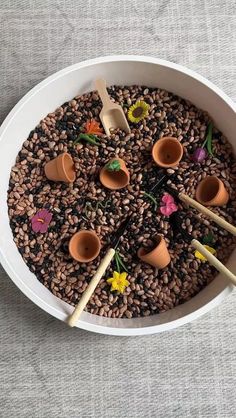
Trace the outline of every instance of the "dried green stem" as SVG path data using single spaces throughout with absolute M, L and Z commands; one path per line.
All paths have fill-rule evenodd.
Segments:
M 120 265 L 127 273 L 128 271 L 126 265 L 125 265 L 120 256 L 117 250 L 116 252 L 117 258 Z
M 156 210 L 158 206 L 157 200 L 156 199 L 153 195 L 146 192 L 144 192 L 144 196 L 148 197 L 152 202 L 154 205 L 154 210 Z
M 121 268 L 122 268 L 127 272 L 128 272 L 127 268 L 121 258 L 117 250 L 116 250 L 114 258 L 115 258 L 116 266 L 118 274 L 119 273 L 121 272 Z
M 115 258 L 116 265 L 116 269 L 119 274 L 120 272 L 120 266 L 119 261 L 117 257 L 117 253 L 115 253 L 114 260 Z
M 213 124 L 210 122 L 207 129 L 207 133 L 206 138 L 202 146 L 204 148 L 206 145 L 209 154 L 212 156 L 213 156 L 212 145 L 212 138 Z
M 89 143 L 93 145 L 95 145 L 99 146 L 100 145 L 97 141 L 98 139 L 99 138 L 94 135 L 90 134 L 86 134 L 80 133 L 78 137 L 74 142 L 74 146 L 75 145 L 81 141 L 82 140 L 84 140 Z

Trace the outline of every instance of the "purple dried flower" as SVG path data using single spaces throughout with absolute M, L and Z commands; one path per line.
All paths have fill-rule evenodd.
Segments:
M 205 148 L 197 148 L 194 152 L 192 156 L 192 159 L 196 162 L 202 162 L 207 156 L 207 150 L 206 152 Z

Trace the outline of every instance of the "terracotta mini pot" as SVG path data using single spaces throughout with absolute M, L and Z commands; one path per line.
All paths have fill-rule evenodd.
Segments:
M 229 199 L 229 195 L 223 183 L 218 177 L 214 176 L 208 176 L 201 181 L 197 187 L 196 192 L 196 199 L 202 204 L 208 206 L 224 206 L 222 205 L 228 204 L 227 203 Z
M 129 183 L 130 177 L 129 172 L 124 161 L 125 160 L 123 160 L 119 158 L 114 158 L 109 161 L 109 163 L 110 163 L 116 160 L 119 161 L 120 165 L 120 170 L 118 171 L 110 171 L 104 166 L 100 172 L 100 180 L 104 187 L 105 187 L 112 190 L 117 190 L 126 187 Z
M 76 177 L 73 159 L 72 158 L 69 153 L 62 153 L 57 157 L 47 163 L 46 164 L 44 168 L 46 177 L 50 180 L 63 182 L 70 183 L 74 182 L 74 181 Z
M 183 155 L 183 148 L 181 144 L 176 138 L 172 137 L 164 137 L 160 139 L 154 144 L 154 145 L 152 149 L 152 156 L 155 162 L 158 166 L 165 167 L 173 167 L 177 166 Z
M 155 247 L 153 249 L 149 250 L 146 249 L 142 247 L 138 250 L 138 257 L 143 261 L 146 263 L 158 268 L 159 269 L 161 269 L 167 266 L 170 262 L 171 261 L 169 252 L 168 251 L 165 240 L 164 239 L 161 235 L 158 235 L 155 243 Z
M 101 246 L 100 240 L 94 231 L 86 230 L 81 230 L 74 234 L 70 240 L 69 245 L 69 252 L 72 258 L 73 258 L 77 261 L 84 263 L 88 263 L 96 258 L 100 252 Z

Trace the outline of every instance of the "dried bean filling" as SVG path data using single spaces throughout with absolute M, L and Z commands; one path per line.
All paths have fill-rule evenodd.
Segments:
M 103 133 L 99 138 L 99 145 L 82 140 L 74 144 L 87 121 L 91 119 L 98 121 L 102 105 L 96 91 L 74 98 L 46 116 L 29 135 L 18 155 L 10 176 L 8 199 L 9 216 L 14 240 L 25 262 L 41 283 L 49 289 L 53 294 L 71 305 L 78 303 L 91 278 L 95 272 L 116 230 L 128 214 L 132 219 L 121 239 L 118 250 L 123 262 L 127 267 L 129 284 L 123 294 L 112 290 L 107 280 L 117 268 L 113 262 L 100 282 L 87 307 L 87 312 L 113 318 L 128 318 L 151 315 L 166 311 L 190 299 L 214 279 L 217 273 L 215 269 L 195 256 L 194 250 L 183 234 L 179 234 L 169 217 L 162 214 L 160 210 L 161 199 L 168 186 L 194 197 L 196 188 L 200 181 L 208 175 L 215 175 L 223 181 L 231 198 L 225 207 L 214 207 L 213 211 L 232 223 L 236 223 L 236 164 L 229 141 L 213 126 L 212 142 L 213 156 L 209 155 L 201 162 L 193 161 L 191 156 L 197 148 L 202 146 L 210 120 L 209 115 L 189 102 L 165 90 L 136 86 L 114 86 L 108 89 L 111 98 L 122 106 L 127 117 L 129 108 L 138 101 L 145 101 L 149 106 L 148 115 L 138 123 L 129 122 L 131 133 L 127 134 L 119 130 L 114 131 L 109 138 Z M 194 210 L 177 202 L 181 227 L 193 237 L 203 242 L 206 237 L 213 237 L 213 246 L 220 261 L 226 262 L 236 243 L 231 235 Z M 78 263 L 69 256 L 68 243 L 73 234 L 81 229 L 93 229 L 101 239 L 102 250 L 97 258 L 87 264 Z M 184 147 L 184 156 L 177 167 L 164 169 L 158 167 L 152 159 L 151 152 L 153 144 L 165 135 L 177 138 Z M 130 174 L 130 184 L 125 188 L 113 191 L 103 187 L 99 180 L 99 171 L 110 159 L 117 156 L 124 160 Z M 64 152 L 70 153 L 74 161 L 76 170 L 76 180 L 71 184 L 49 181 L 44 174 L 45 163 Z M 170 264 L 162 270 L 142 262 L 136 255 L 140 247 L 151 247 L 157 234 L 161 234 L 165 239 L 171 258 Z M 53 216 L 45 233 L 35 232 L 32 228 L 32 217 L 40 210 L 47 210 Z M 164 173 L 165 181 L 151 199 L 148 192 Z M 139 107 L 134 117 L 141 116 Z

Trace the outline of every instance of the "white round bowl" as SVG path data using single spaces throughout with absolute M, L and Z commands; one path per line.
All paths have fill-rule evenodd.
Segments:
M 108 84 L 123 84 L 128 85 L 137 84 L 163 88 L 191 101 L 198 107 L 208 111 L 217 127 L 228 137 L 235 150 L 236 146 L 235 134 L 236 130 L 236 107 L 232 100 L 213 84 L 198 74 L 181 66 L 163 60 L 142 56 L 113 56 L 94 59 L 70 66 L 41 82 L 20 100 L 7 117 L 2 125 L 0 132 L 0 164 L 1 176 L 0 199 L 0 262 L 10 277 L 26 296 L 43 309 L 60 320 L 65 321 L 73 308 L 55 296 L 37 280 L 34 274 L 30 272 L 15 245 L 9 224 L 7 202 L 7 193 L 10 172 L 18 152 L 29 133 L 45 115 L 53 111 L 60 105 L 77 95 L 93 90 L 93 81 L 99 77 L 105 78 Z M 125 319 L 116 319 L 100 317 L 84 312 L 78 322 L 77 326 L 84 329 L 105 334 L 122 335 L 141 335 L 155 333 L 171 329 L 189 322 L 205 313 L 218 304 L 231 292 L 233 287 L 219 274 L 214 281 L 188 302 L 167 312 L 143 318 Z M 232 271 L 236 270 L 236 258 L 234 253 L 230 258 L 227 265 Z

